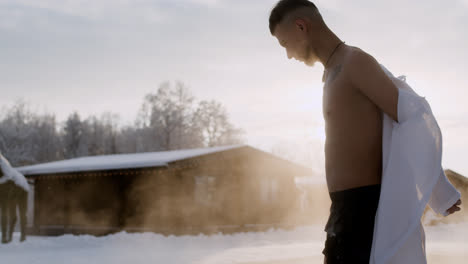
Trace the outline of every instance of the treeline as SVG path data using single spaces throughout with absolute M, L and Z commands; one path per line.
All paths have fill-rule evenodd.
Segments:
M 140 108 L 133 126 L 120 127 L 118 114 L 104 113 L 99 117 L 91 116 L 83 120 L 77 112 L 71 113 L 64 122 L 58 122 L 54 114 L 39 114 L 31 111 L 28 104 L 20 101 L 0 113 L 0 150 L 13 166 L 20 166 L 72 158 L 85 156 L 162 151 L 190 148 L 209 147 L 243 143 L 243 131 L 237 128 L 229 121 L 228 114 L 222 104 L 216 101 L 197 101 L 188 88 L 182 83 L 178 82 L 174 84 L 168 82 L 160 85 L 157 91 L 146 95 Z

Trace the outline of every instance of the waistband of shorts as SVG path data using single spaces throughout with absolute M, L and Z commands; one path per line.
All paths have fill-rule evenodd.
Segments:
M 329 194 L 332 201 L 343 201 L 361 199 L 369 198 L 377 196 L 377 198 L 380 196 L 381 184 L 374 184 L 376 185 L 371 185 L 358 187 L 341 191 L 331 192 Z

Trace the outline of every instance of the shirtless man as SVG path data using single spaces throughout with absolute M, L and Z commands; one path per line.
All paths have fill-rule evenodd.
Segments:
M 317 61 L 324 65 L 323 113 L 325 121 L 326 141 L 325 146 L 326 180 L 332 203 L 329 219 L 326 226 L 327 238 L 323 252 L 326 263 L 369 263 L 375 216 L 379 199 L 382 170 L 382 140 L 383 112 L 398 123 L 398 89 L 384 72 L 377 61 L 370 55 L 358 48 L 346 45 L 328 28 L 317 8 L 312 2 L 305 0 L 280 0 L 272 10 L 269 21 L 270 32 L 286 50 L 288 59 L 294 58 L 312 67 Z M 448 211 L 452 213 L 459 210 L 458 203 Z

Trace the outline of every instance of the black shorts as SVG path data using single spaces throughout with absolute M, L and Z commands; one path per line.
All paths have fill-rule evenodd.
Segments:
M 324 254 L 328 264 L 343 263 L 351 263 L 356 264 L 365 263 L 369 263 L 373 237 L 374 223 L 380 195 L 380 185 L 371 185 L 330 193 L 332 204 L 330 210 L 330 216 L 326 225 L 325 230 L 327 233 L 327 238 L 325 243 L 325 247 L 322 253 Z

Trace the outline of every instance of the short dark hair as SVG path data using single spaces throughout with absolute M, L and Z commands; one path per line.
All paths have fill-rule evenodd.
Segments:
M 276 27 L 283 19 L 286 15 L 292 11 L 301 7 L 311 7 L 315 9 L 316 10 L 318 10 L 315 4 L 307 0 L 280 0 L 271 11 L 269 19 L 269 26 L 271 34 L 273 35 Z

